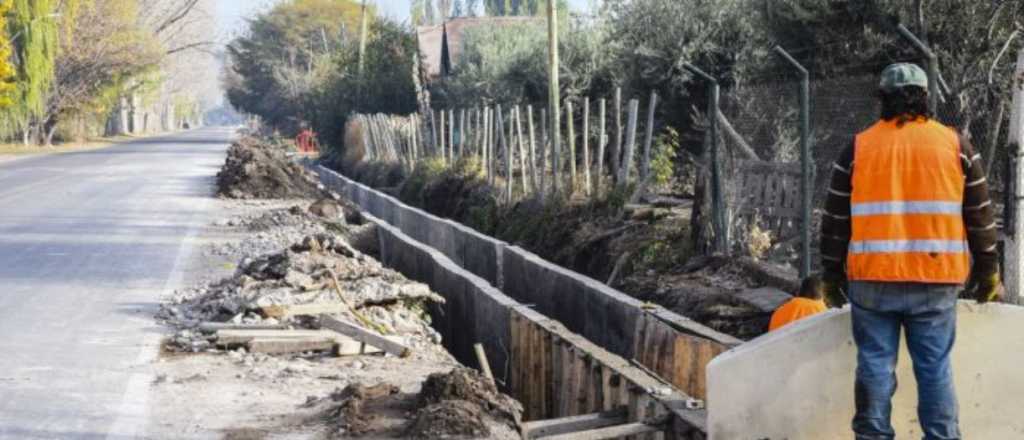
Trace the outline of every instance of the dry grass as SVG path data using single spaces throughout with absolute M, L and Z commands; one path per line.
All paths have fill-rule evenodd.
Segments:
M 21 156 L 26 155 L 49 154 L 93 150 L 108 147 L 115 144 L 136 139 L 135 137 L 125 136 L 116 136 L 114 137 L 91 138 L 80 142 L 72 142 L 59 144 L 52 146 L 44 146 L 32 145 L 26 146 L 20 143 L 16 143 L 6 144 L 0 143 L 0 155 Z

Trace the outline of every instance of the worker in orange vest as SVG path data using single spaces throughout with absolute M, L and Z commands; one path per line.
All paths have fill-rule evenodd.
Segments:
M 822 220 L 821 250 L 826 298 L 833 304 L 842 303 L 844 282 L 852 310 L 852 330 L 858 353 L 855 386 L 855 414 L 851 425 L 857 439 L 892 439 L 896 436 L 891 424 L 891 398 L 896 389 L 895 371 L 901 331 L 905 333 L 918 387 L 918 417 L 925 440 L 961 439 L 950 359 L 956 333 L 956 304 L 961 285 L 968 280 L 967 294 L 981 303 L 998 299 L 1002 290 L 998 269 L 996 226 L 982 159 L 965 137 L 934 120 L 928 105 L 928 78 L 924 71 L 914 64 L 902 63 L 886 67 L 880 79 L 881 120 L 857 135 L 835 163 Z
M 823 284 L 820 278 L 813 276 L 804 279 L 801 284 L 800 289 L 796 296 L 788 301 L 777 309 L 772 315 L 769 326 L 769 331 L 773 331 L 795 321 L 826 311 L 827 307 L 824 300 Z

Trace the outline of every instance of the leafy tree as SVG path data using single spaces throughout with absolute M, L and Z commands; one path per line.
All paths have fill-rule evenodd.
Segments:
M 140 83 L 141 76 L 157 69 L 163 53 L 151 35 L 138 26 L 136 19 L 138 13 L 135 0 L 76 0 L 61 12 L 60 23 L 69 37 L 59 39 L 59 51 L 55 63 L 53 81 L 46 95 L 46 104 L 37 121 L 39 141 L 44 144 L 51 144 L 59 123 L 64 118 L 89 112 L 97 112 L 104 115 L 112 109 L 110 105 L 102 105 L 110 88 L 123 88 L 130 79 Z
M 260 116 L 271 126 L 283 129 L 289 133 L 297 130 L 301 122 L 301 116 L 307 104 L 305 98 L 332 68 L 331 56 L 334 51 L 348 51 L 354 44 L 361 17 L 361 3 L 351 0 L 290 0 L 251 20 L 248 34 L 235 40 L 227 47 L 231 71 L 227 77 L 227 95 L 232 105 L 243 111 Z M 369 10 L 368 15 L 373 16 L 376 12 Z
M 413 74 L 414 57 L 418 50 L 414 35 L 410 29 L 388 19 L 381 19 L 374 22 L 367 46 L 364 74 L 360 75 L 356 66 L 357 50 L 353 47 L 345 48 L 334 56 L 330 73 L 310 96 L 305 117 L 312 122 L 321 140 L 339 152 L 344 138 L 344 123 L 353 113 L 372 113 L 409 114 L 415 112 L 417 107 Z
M 13 94 L 13 105 L 0 111 L 0 137 L 8 137 L 20 132 L 24 135 L 23 140 L 27 144 L 38 130 L 34 120 L 44 112 L 47 94 L 53 78 L 57 51 L 57 27 L 53 19 L 55 8 L 55 0 L 14 0 L 12 12 L 9 14 L 8 31 L 12 33 L 16 88 Z
M 14 67 L 9 61 L 12 53 L 11 40 L 7 32 L 7 20 L 6 15 L 10 10 L 13 3 L 9 0 L 0 0 L 0 109 L 4 109 L 13 105 L 13 94 L 16 87 L 14 81 L 15 72 Z

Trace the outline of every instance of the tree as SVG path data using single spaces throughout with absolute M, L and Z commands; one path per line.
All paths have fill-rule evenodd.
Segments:
M 57 27 L 52 16 L 55 12 L 55 2 L 51 0 L 14 0 L 12 12 L 8 16 L 8 30 L 13 33 L 13 58 L 15 66 L 13 105 L 0 111 L 0 137 L 6 138 L 21 132 L 26 145 L 37 131 L 36 118 L 44 112 L 47 93 L 51 85 L 54 72 L 57 49 Z
M 7 20 L 6 16 L 12 5 L 11 0 L 0 0 L 0 109 L 8 108 L 14 104 L 13 95 L 16 88 L 14 81 L 15 71 L 13 66 L 10 61 L 12 50 L 11 40 L 7 32 Z
M 52 84 L 46 94 L 45 106 L 38 118 L 38 141 L 47 145 L 51 144 L 59 122 L 65 117 L 93 110 L 106 115 L 112 108 L 108 105 L 102 105 L 100 100 L 109 96 L 107 90 L 123 87 L 128 80 L 137 80 L 142 75 L 155 69 L 161 60 L 162 52 L 149 35 L 137 26 L 137 13 L 135 0 L 79 0 L 68 3 L 62 11 L 60 21 L 68 36 L 59 38 L 59 51 L 56 60 Z
M 232 105 L 243 111 L 260 116 L 271 126 L 289 133 L 296 131 L 307 106 L 306 98 L 332 69 L 332 59 L 336 53 L 355 48 L 355 32 L 359 29 L 362 3 L 351 0 L 292 0 L 278 4 L 268 12 L 258 16 L 250 22 L 248 34 L 233 41 L 227 48 L 232 73 L 229 77 L 227 96 Z M 367 16 L 376 16 L 371 6 Z
M 460 17 L 466 15 L 465 5 L 464 0 L 454 0 L 452 4 L 451 15 L 453 17 Z
M 354 113 L 410 114 L 417 110 L 416 94 L 413 75 L 414 56 L 418 51 L 414 34 L 406 27 L 387 19 L 378 19 L 373 23 L 367 48 L 364 74 L 358 74 L 355 61 L 356 51 L 353 47 L 347 47 L 335 54 L 330 72 L 310 96 L 304 117 L 312 123 L 320 138 L 336 152 L 340 152 L 344 136 L 344 122 Z

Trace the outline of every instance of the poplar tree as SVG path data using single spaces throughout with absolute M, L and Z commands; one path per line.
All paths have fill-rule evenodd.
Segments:
M 15 90 L 14 77 L 15 73 L 14 68 L 10 61 L 12 51 L 10 35 L 6 32 L 7 26 L 6 14 L 10 11 L 12 4 L 11 0 L 0 0 L 0 109 L 4 109 L 13 105 L 13 94 Z
M 0 113 L 0 137 L 8 137 L 19 132 L 23 133 L 26 143 L 32 138 L 35 120 L 42 114 L 45 108 L 47 94 L 53 80 L 57 50 L 57 26 L 53 19 L 55 0 L 14 0 L 12 12 L 9 16 L 8 31 L 12 33 L 13 58 L 15 65 L 13 104 Z

